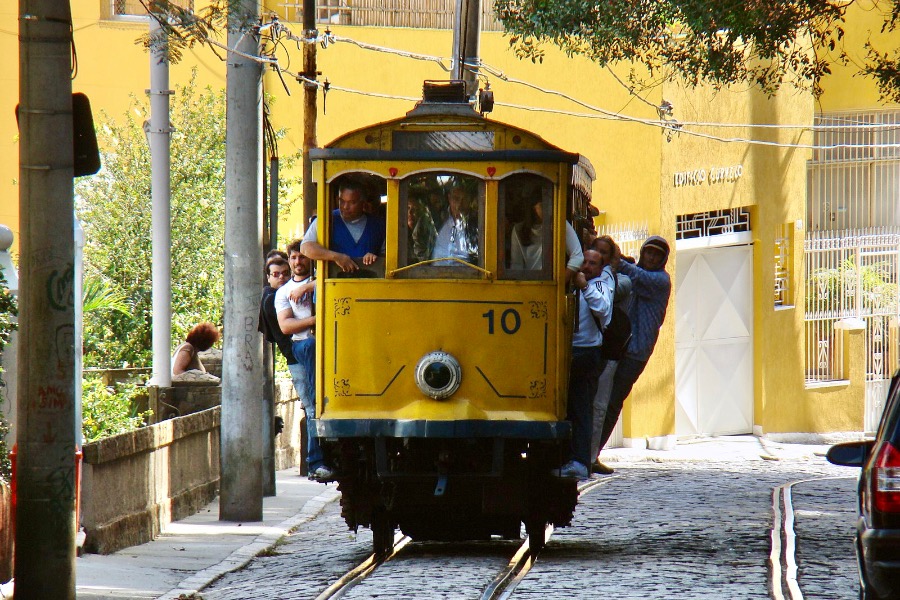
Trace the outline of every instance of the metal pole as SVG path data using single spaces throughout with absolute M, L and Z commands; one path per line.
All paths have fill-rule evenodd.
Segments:
M 19 128 L 20 298 L 18 373 L 18 429 L 15 597 L 75 599 L 75 381 L 75 350 L 73 134 L 71 71 L 71 13 L 68 0 L 20 0 L 19 31 Z
M 473 97 L 478 92 L 477 66 L 480 56 L 480 45 L 481 13 L 479 0 L 467 0 L 464 25 L 465 29 L 461 35 L 464 39 L 463 57 L 464 67 L 462 79 L 466 82 L 466 90 L 469 97 Z
M 453 45 L 453 78 L 465 80 L 467 96 L 471 97 L 478 91 L 477 66 L 480 54 L 480 25 L 481 13 L 479 0 L 457 0 L 455 14 Z
M 256 0 L 235 0 L 229 3 L 229 22 L 228 45 L 242 54 L 229 53 L 227 58 L 225 276 L 224 335 L 221 428 L 221 475 L 220 520 L 239 521 L 262 521 L 263 478 L 262 473 L 263 443 L 262 403 L 264 379 L 262 340 L 257 330 L 260 290 L 260 250 L 262 246 L 261 190 L 262 106 L 262 68 L 258 62 L 248 57 L 259 55 L 259 43 L 249 28 L 260 20 Z
M 150 19 L 150 35 L 160 38 L 150 56 L 150 127 L 147 133 L 151 156 L 152 286 L 152 328 L 153 370 L 151 384 L 163 387 L 171 387 L 171 230 L 170 207 L 170 135 L 169 96 L 173 93 L 169 88 L 169 66 L 167 38 L 163 35 L 161 25 L 154 19 Z
M 317 147 L 316 129 L 317 109 L 316 93 L 318 88 L 314 82 L 317 78 L 317 47 L 315 42 L 306 42 L 303 46 L 303 74 L 309 81 L 303 81 L 303 88 L 304 94 L 303 109 L 304 119 L 302 155 L 302 178 L 304 215 L 303 228 L 307 226 L 311 217 L 315 214 L 317 205 L 316 190 L 312 175 L 312 165 L 309 154 L 310 149 Z M 316 5 L 315 0 L 303 0 L 303 35 L 306 40 L 314 40 L 317 34 L 315 17 Z

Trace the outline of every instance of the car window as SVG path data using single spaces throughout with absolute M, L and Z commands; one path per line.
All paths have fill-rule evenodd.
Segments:
M 900 445 L 900 372 L 893 378 L 888 396 L 882 416 L 877 435 L 877 439 L 885 439 L 890 441 L 896 446 Z

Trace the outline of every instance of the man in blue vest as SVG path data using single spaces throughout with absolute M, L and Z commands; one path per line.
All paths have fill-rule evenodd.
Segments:
M 301 250 L 304 255 L 314 260 L 334 261 L 344 272 L 356 272 L 359 268 L 358 260 L 365 266 L 373 264 L 379 255 L 385 255 L 385 220 L 377 214 L 366 214 L 365 208 L 366 200 L 364 190 L 356 183 L 347 183 L 340 186 L 338 194 L 339 208 L 332 211 L 330 248 L 323 247 L 318 241 L 317 220 L 313 221 L 303 238 Z

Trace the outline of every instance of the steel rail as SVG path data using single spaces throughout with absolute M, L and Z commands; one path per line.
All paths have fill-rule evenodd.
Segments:
M 506 567 L 499 573 L 495 577 L 481 595 L 481 600 L 507 600 L 512 594 L 515 589 L 528 573 L 535 563 L 539 554 L 533 554 L 530 550 L 530 539 L 526 538 L 524 542 L 510 560 Z M 607 484 L 620 476 L 611 477 L 590 480 L 578 486 L 578 494 L 579 498 L 601 486 Z M 544 542 L 549 541 L 555 527 L 549 523 L 544 530 Z
M 349 571 L 317 596 L 315 600 L 328 600 L 342 597 L 344 593 L 350 590 L 383 564 L 395 557 L 412 539 L 407 536 L 397 532 L 394 540 L 394 544 L 390 552 L 383 555 L 372 554 L 356 567 Z

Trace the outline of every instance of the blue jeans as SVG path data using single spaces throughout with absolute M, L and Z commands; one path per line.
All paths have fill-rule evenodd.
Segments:
M 569 378 L 567 412 L 567 418 L 572 424 L 571 459 L 588 466 L 593 462 L 591 444 L 593 413 L 593 403 L 597 390 L 598 381 L 606 362 L 601 358 L 599 347 L 573 347 Z
M 614 377 L 619 362 L 615 360 L 608 360 L 598 381 L 598 386 L 596 395 L 593 404 L 593 413 L 592 436 L 591 446 L 592 452 L 592 459 L 597 457 L 602 446 L 601 439 L 608 407 L 609 405 Z
M 304 340 L 292 342 L 292 348 L 297 364 L 288 365 L 294 386 L 306 414 L 307 452 L 307 470 L 310 474 L 324 464 L 322 450 L 317 437 L 314 420 L 316 415 L 315 408 L 315 340 L 312 336 Z
M 619 361 L 613 380 L 611 393 L 603 426 L 598 453 L 605 445 L 610 437 L 622 410 L 624 402 L 630 393 L 635 383 L 647 365 L 648 362 L 626 357 Z

